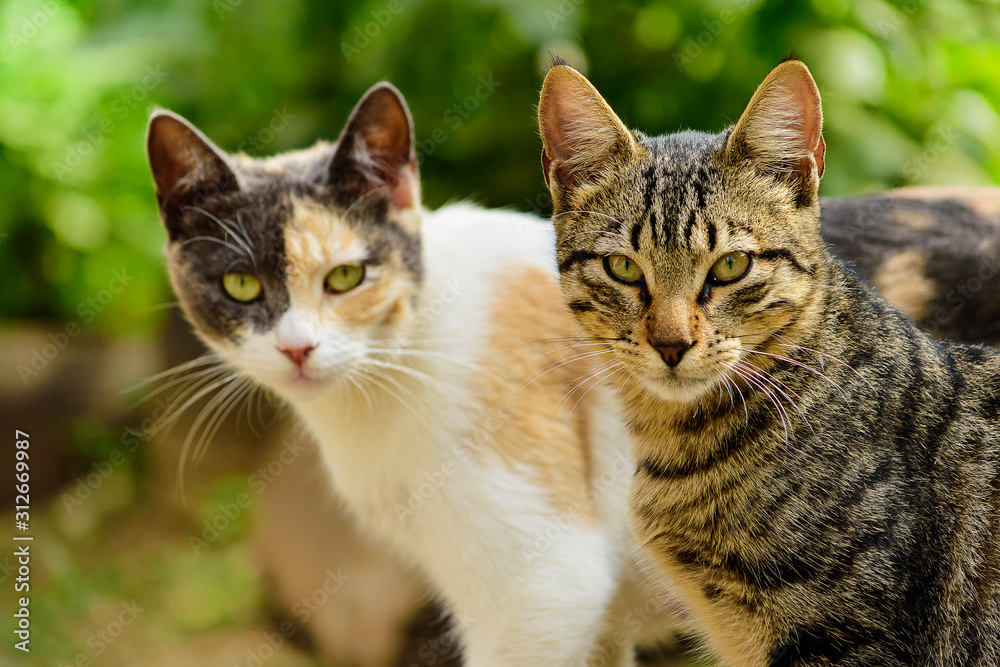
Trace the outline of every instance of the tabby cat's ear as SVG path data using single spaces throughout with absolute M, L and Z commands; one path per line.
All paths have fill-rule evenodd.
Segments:
M 165 221 L 183 205 L 214 194 L 237 190 L 239 186 L 236 177 L 228 164 L 225 154 L 197 129 L 180 116 L 161 109 L 152 115 L 147 130 L 147 154 L 156 188 L 156 196 Z
M 807 67 L 801 61 L 791 60 L 782 63 L 772 70 L 758 88 L 727 140 L 726 151 L 734 161 L 751 160 L 760 171 L 790 178 L 806 201 L 814 201 L 819 182 L 825 167 L 825 144 L 822 137 L 822 111 L 819 91 Z
M 567 65 L 556 65 L 550 69 L 543 84 L 539 105 L 539 126 L 543 144 L 542 163 L 546 183 L 553 189 L 561 185 L 575 186 L 592 178 L 616 160 L 626 160 L 638 150 L 634 137 L 591 83 L 581 74 Z
M 362 196 L 376 190 L 384 190 L 393 208 L 408 209 L 419 205 L 419 181 L 412 119 L 402 94 L 388 82 L 381 82 L 369 89 L 355 107 L 338 141 L 336 150 L 330 166 L 330 184 L 340 204 L 348 206 Z

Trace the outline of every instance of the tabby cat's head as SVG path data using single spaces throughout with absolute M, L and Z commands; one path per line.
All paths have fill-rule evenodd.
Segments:
M 665 400 L 697 400 L 739 366 L 758 358 L 813 317 L 816 274 L 826 255 L 819 233 L 818 183 L 825 164 L 819 91 L 804 64 L 789 60 L 775 68 L 757 90 L 737 124 L 718 135 L 689 131 L 653 138 L 627 129 L 592 85 L 572 68 L 559 64 L 549 71 L 540 97 L 539 118 L 544 147 L 542 163 L 553 198 L 561 281 L 567 301 L 588 334 L 607 339 L 624 365 L 646 387 Z
M 167 269 L 183 310 L 204 342 L 234 367 L 282 394 L 310 395 L 335 384 L 370 357 L 409 331 L 421 276 L 419 187 L 410 114 L 399 92 L 384 82 L 369 90 L 356 107 L 336 144 L 320 143 L 311 149 L 262 160 L 224 153 L 185 120 L 168 112 L 157 112 L 149 122 L 147 145 L 161 216 L 167 232 Z

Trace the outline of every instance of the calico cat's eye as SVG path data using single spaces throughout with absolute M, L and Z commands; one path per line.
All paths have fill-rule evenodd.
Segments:
M 605 267 L 609 274 L 621 281 L 631 283 L 637 282 L 643 278 L 643 272 L 635 262 L 626 255 L 616 254 L 605 257 Z
M 324 287 L 327 292 L 332 293 L 343 293 L 353 289 L 361 283 L 365 275 L 365 268 L 363 264 L 346 264 L 335 267 L 327 276 L 324 281 Z
M 710 280 L 718 284 L 723 284 L 733 282 L 743 277 L 749 270 L 751 263 L 751 256 L 747 253 L 738 251 L 734 251 L 727 254 L 722 257 L 714 264 L 710 270 Z
M 251 275 L 243 273 L 226 273 L 223 277 L 223 286 L 227 294 L 238 302 L 249 302 L 254 300 L 261 294 L 262 288 L 258 279 Z

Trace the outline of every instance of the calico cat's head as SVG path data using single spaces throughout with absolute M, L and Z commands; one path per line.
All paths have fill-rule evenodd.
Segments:
M 184 312 L 203 341 L 233 367 L 284 395 L 313 395 L 340 382 L 353 369 L 391 341 L 407 335 L 421 278 L 419 187 L 410 115 L 403 99 L 393 86 L 384 83 L 373 86 L 358 104 L 336 144 L 319 143 L 311 149 L 262 160 L 225 153 L 185 120 L 166 111 L 154 114 L 149 123 L 147 145 L 161 216 L 167 232 L 166 256 L 171 280 Z
M 553 196 L 559 266 L 564 295 L 585 331 L 605 339 L 641 384 L 665 400 L 690 401 L 703 396 L 741 363 L 755 363 L 771 345 L 804 326 L 815 313 L 813 284 L 825 253 L 819 234 L 818 184 L 825 164 L 820 97 L 811 75 L 800 61 L 786 61 L 769 73 L 734 126 L 716 135 L 689 131 L 653 138 L 628 129 L 584 76 L 564 64 L 550 69 L 542 90 L 539 111 L 545 178 Z

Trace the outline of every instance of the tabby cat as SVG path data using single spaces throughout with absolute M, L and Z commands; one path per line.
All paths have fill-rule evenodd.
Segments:
M 267 159 L 225 154 L 183 119 L 166 111 L 154 114 L 148 129 L 148 152 L 167 241 L 168 271 L 183 310 L 205 344 L 235 372 L 216 382 L 221 393 L 252 380 L 280 395 L 312 432 L 336 492 L 374 534 L 423 569 L 442 596 L 464 638 L 465 664 L 477 667 L 584 664 L 590 658 L 607 666 L 633 663 L 632 635 L 655 626 L 647 600 L 625 597 L 630 585 L 626 498 L 632 464 L 619 445 L 627 437 L 610 394 L 598 381 L 616 368 L 601 355 L 568 347 L 579 331 L 559 295 L 550 224 L 529 216 L 456 204 L 431 213 L 421 209 L 412 122 L 403 98 L 391 85 L 379 83 L 359 102 L 338 142 Z
M 675 586 L 711 650 L 727 665 L 1000 665 L 1000 354 L 991 349 L 934 341 L 828 253 L 820 233 L 818 186 L 825 165 L 819 92 L 806 66 L 794 60 L 782 63 L 763 81 L 736 125 L 716 135 L 690 131 L 654 138 L 627 129 L 591 84 L 572 68 L 558 63 L 546 76 L 539 108 L 545 178 L 553 196 L 559 270 L 565 300 L 594 342 L 603 341 L 621 366 L 611 379 L 619 391 L 638 466 L 629 498 L 632 529 L 664 579 Z

